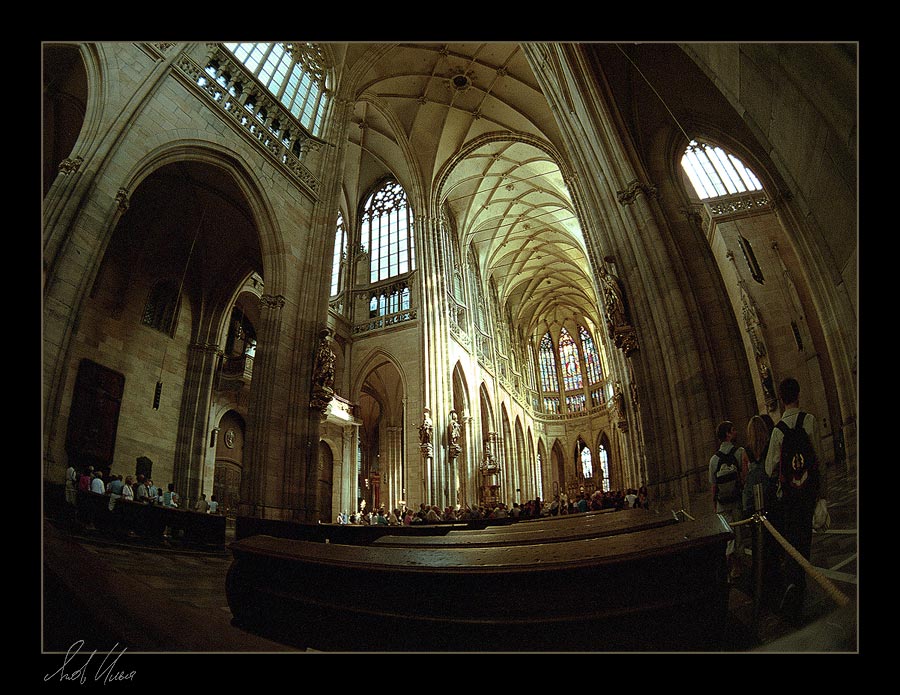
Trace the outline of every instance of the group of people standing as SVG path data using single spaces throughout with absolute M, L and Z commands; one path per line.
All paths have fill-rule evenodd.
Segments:
M 91 466 L 87 466 L 79 473 L 71 463 L 66 472 L 65 489 L 66 500 L 72 507 L 77 507 L 77 497 L 78 491 L 109 496 L 109 511 L 115 510 L 117 501 L 121 499 L 179 509 L 180 497 L 176 492 L 174 483 L 169 483 L 165 489 L 154 484 L 150 478 L 138 473 L 136 477 L 111 474 L 104 475 L 103 470 L 96 470 Z M 218 513 L 218 503 L 214 494 L 208 502 L 204 493 L 195 505 L 194 510 L 204 513 Z
M 810 558 L 814 511 L 818 500 L 824 497 L 819 461 L 813 444 L 819 440 L 815 416 L 801 410 L 799 405 L 800 385 L 795 378 L 786 378 L 779 384 L 778 393 L 783 409 L 780 421 L 776 424 L 769 414 L 754 415 L 747 424 L 745 446 L 739 446 L 737 429 L 731 421 L 724 421 L 716 428 L 720 446 L 710 459 L 708 477 L 713 490 L 715 511 L 733 524 L 761 512 L 783 538 L 806 559 Z M 806 582 L 805 570 L 785 553 L 778 553 L 775 540 L 766 533 L 763 542 L 764 551 L 761 558 L 753 557 L 753 567 L 758 562 L 764 563 L 764 601 L 794 622 L 800 621 Z M 727 547 L 729 578 L 734 581 L 742 572 L 744 549 L 747 544 L 746 526 L 735 526 L 735 539 Z M 753 524 L 754 532 L 763 533 L 763 529 Z

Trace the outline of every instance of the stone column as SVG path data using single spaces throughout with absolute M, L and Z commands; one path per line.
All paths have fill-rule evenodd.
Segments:
M 257 349 L 254 365 L 253 381 L 250 393 L 244 455 L 244 471 L 241 481 L 239 510 L 242 515 L 269 518 L 266 512 L 267 508 L 274 506 L 274 498 L 268 493 L 267 478 L 269 471 L 268 455 L 272 433 L 272 418 L 276 384 L 278 376 L 277 370 L 279 346 L 285 300 L 284 296 L 265 294 L 260 299 L 261 306 L 260 325 L 257 336 Z
M 208 432 L 208 417 L 215 374 L 221 353 L 218 345 L 211 343 L 195 343 L 190 345 L 179 414 L 178 434 L 176 444 L 173 476 L 176 490 L 184 501 L 181 507 L 190 509 L 199 497 L 203 484 L 209 439 Z

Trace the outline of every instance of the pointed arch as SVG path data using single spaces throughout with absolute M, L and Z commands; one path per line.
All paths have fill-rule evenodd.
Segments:
M 403 499 L 403 490 L 408 488 L 403 433 L 406 428 L 404 405 L 407 392 L 407 380 L 399 363 L 385 351 L 378 349 L 368 356 L 358 374 L 353 392 L 358 406 L 358 416 L 361 422 L 358 431 L 357 474 L 357 497 L 366 500 L 367 508 L 376 508 L 388 501 Z
M 604 430 L 598 436 L 596 442 L 596 462 L 595 467 L 596 477 L 598 481 L 598 488 L 607 491 L 611 489 L 611 446 L 609 436 Z
M 559 439 L 555 439 L 551 448 L 551 464 L 552 468 L 556 473 L 556 477 L 559 483 L 560 491 L 565 490 L 567 482 L 570 480 L 571 476 L 567 477 L 566 472 L 567 456 L 562 443 Z
M 521 419 L 518 414 L 515 419 L 514 428 L 514 466 L 516 473 L 516 482 L 515 489 L 522 491 L 517 493 L 514 500 L 522 504 L 526 499 L 531 499 L 533 490 L 531 482 L 528 475 L 528 468 L 526 454 L 524 431 L 522 425 Z
M 506 403 L 501 403 L 501 412 L 500 416 L 501 422 L 500 442 L 501 446 L 501 501 L 508 502 L 513 498 L 517 482 L 516 468 L 514 457 L 514 444 L 511 425 Z

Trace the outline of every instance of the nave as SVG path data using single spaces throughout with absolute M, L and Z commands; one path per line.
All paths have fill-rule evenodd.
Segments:
M 44 601 L 43 647 L 46 652 L 65 652 L 77 639 L 94 640 L 98 649 L 117 644 L 131 652 L 274 653 L 298 650 L 233 626 L 225 589 L 226 576 L 233 560 L 229 550 L 203 551 L 131 541 L 114 540 L 96 531 L 74 531 L 63 526 L 58 519 L 44 519 Z M 811 562 L 823 583 L 810 576 L 801 626 L 793 626 L 770 609 L 754 610 L 753 582 L 748 556 L 745 573 L 730 585 L 728 621 L 721 653 L 760 651 L 789 652 L 857 652 L 858 501 L 856 475 L 829 473 L 828 489 L 831 526 L 827 532 L 813 534 Z M 833 593 L 846 597 L 848 606 L 839 612 Z M 73 600 L 70 592 L 77 586 L 90 587 Z M 373 636 L 370 651 L 379 652 L 377 636 Z M 596 652 L 604 652 L 602 641 L 598 640 Z M 234 527 L 230 524 L 228 536 L 233 539 Z M 693 508 L 703 508 L 699 499 Z M 568 652 L 563 643 L 558 651 Z

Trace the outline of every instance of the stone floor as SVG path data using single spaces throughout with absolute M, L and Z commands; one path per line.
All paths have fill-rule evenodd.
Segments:
M 116 633 L 117 640 L 128 639 L 132 652 L 270 653 L 296 650 L 248 633 L 233 626 L 225 592 L 226 577 L 232 558 L 227 550 L 205 551 L 143 545 L 136 542 L 113 540 L 96 532 L 67 530 L 51 519 L 44 519 L 44 576 L 42 653 L 66 652 L 76 640 L 85 639 L 86 624 L 97 621 L 108 627 L 126 622 L 131 628 Z M 828 532 L 814 534 L 811 561 L 821 581 L 810 580 L 800 627 L 789 624 L 773 611 L 755 608 L 752 576 L 748 570 L 731 585 L 727 637 L 722 652 L 775 651 L 857 651 L 857 479 L 852 475 L 829 476 L 829 505 L 832 523 Z M 82 586 L 94 599 L 85 601 L 85 615 L 71 605 L 63 604 L 66 587 L 58 585 L 63 572 L 69 585 Z M 848 599 L 849 606 L 840 612 L 834 598 L 835 592 Z

